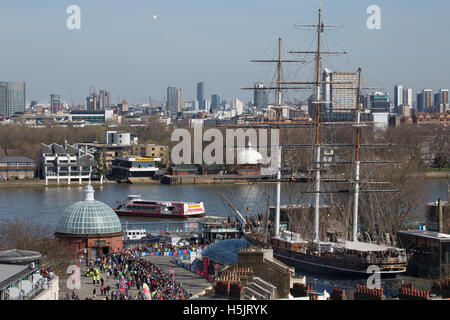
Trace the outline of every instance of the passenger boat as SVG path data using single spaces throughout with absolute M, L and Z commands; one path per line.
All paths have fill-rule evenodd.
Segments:
M 196 218 L 205 216 L 205 211 L 203 202 L 193 202 L 171 201 L 161 201 L 143 200 L 140 195 L 129 195 L 123 203 L 118 202 L 118 206 L 114 210 L 118 216 L 129 217 L 142 217 L 165 218 L 181 219 Z

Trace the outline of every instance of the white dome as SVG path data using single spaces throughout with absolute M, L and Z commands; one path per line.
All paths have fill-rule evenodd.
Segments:
M 259 152 L 252 148 L 250 143 L 248 143 L 248 146 L 237 154 L 237 164 L 259 164 L 263 162 L 263 157 Z

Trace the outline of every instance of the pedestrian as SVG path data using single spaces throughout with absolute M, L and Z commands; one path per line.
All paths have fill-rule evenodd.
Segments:
M 96 290 L 94 287 L 93 292 L 93 297 L 95 300 L 96 296 Z
M 104 279 L 102 277 L 100 281 L 101 281 L 101 285 L 103 288 L 104 283 Z

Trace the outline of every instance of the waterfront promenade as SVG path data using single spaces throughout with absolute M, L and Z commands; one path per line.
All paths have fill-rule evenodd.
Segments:
M 175 283 L 181 283 L 186 292 L 192 295 L 192 298 L 200 298 L 211 285 L 207 280 L 175 264 L 170 262 L 174 258 L 171 256 L 162 256 L 158 257 L 143 257 L 142 259 L 148 260 L 159 268 L 165 273 L 169 273 L 169 268 L 175 275 Z M 117 280 L 111 275 L 108 280 L 106 272 L 100 272 L 99 277 L 103 279 L 105 288 L 109 286 L 111 289 L 109 293 L 103 296 L 101 294 L 101 283 L 97 284 L 93 284 L 92 278 L 83 276 L 81 278 L 81 289 L 75 290 L 80 300 L 85 300 L 86 298 L 94 300 L 106 300 L 106 296 L 110 297 L 111 291 L 118 291 L 116 284 Z M 128 296 L 133 299 L 138 295 L 138 291 L 135 285 L 128 290 Z M 66 299 L 71 296 L 72 290 L 65 289 L 61 291 L 59 296 L 63 299 Z M 85 263 L 80 265 L 81 269 L 81 274 L 83 275 L 86 268 Z M 93 290 L 96 289 L 96 297 L 93 296 Z M 65 284 L 62 286 L 65 288 Z

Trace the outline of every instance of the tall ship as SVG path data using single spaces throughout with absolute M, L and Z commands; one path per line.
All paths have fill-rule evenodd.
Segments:
M 146 200 L 142 199 L 140 195 L 129 195 L 124 202 L 118 202 L 118 206 L 114 210 L 119 217 L 144 217 L 181 220 L 186 219 L 204 217 L 205 215 L 205 210 L 203 202 L 192 202 L 170 201 L 162 201 Z
M 361 67 L 357 72 L 357 86 L 344 80 L 321 79 L 321 56 L 327 54 L 338 54 L 338 52 L 322 51 L 321 46 L 321 34 L 327 26 L 322 23 L 322 11 L 319 7 L 317 24 L 298 26 L 311 27 L 317 31 L 316 51 L 293 51 L 289 53 L 314 54 L 315 81 L 282 81 L 281 76 L 281 38 L 279 42 L 279 53 L 278 60 L 257 61 L 261 62 L 274 62 L 278 64 L 278 78 L 276 83 L 276 104 L 280 107 L 277 111 L 277 121 L 271 123 L 266 127 L 279 128 L 293 127 L 280 121 L 282 101 L 281 92 L 285 89 L 293 89 L 285 85 L 308 85 L 313 89 L 312 104 L 314 108 L 313 123 L 307 125 L 311 130 L 311 144 L 299 145 L 288 147 L 309 148 L 313 157 L 308 171 L 310 188 L 303 192 L 308 195 L 309 202 L 305 206 L 313 212 L 312 230 L 306 234 L 287 229 L 281 231 L 280 224 L 281 190 L 281 154 L 283 146 L 278 142 L 278 169 L 276 179 L 275 213 L 272 222 L 272 228 L 268 230 L 269 210 L 265 214 L 262 226 L 256 228 L 222 193 L 221 195 L 234 212 L 241 224 L 244 236 L 250 244 L 272 248 L 274 257 L 299 270 L 319 274 L 347 276 L 366 278 L 376 272 L 383 277 L 393 277 L 406 271 L 408 257 L 405 250 L 394 246 L 362 241 L 358 237 L 360 203 L 359 199 L 362 192 L 395 192 L 399 190 L 361 189 L 362 184 L 371 186 L 385 183 L 360 179 L 360 163 L 377 165 L 391 162 L 379 160 L 361 160 L 361 148 L 381 148 L 387 145 L 372 143 L 362 143 L 361 131 L 369 122 L 361 122 Z M 340 191 L 332 191 L 328 188 L 323 188 L 323 181 L 334 183 L 332 179 L 321 176 L 331 162 L 325 164 L 320 149 L 341 148 L 349 147 L 352 160 L 334 162 L 336 166 L 350 165 L 349 170 L 342 170 L 350 177 L 334 179 L 335 184 L 346 184 L 347 190 L 339 196 L 348 198 L 349 220 L 345 225 L 347 229 L 343 237 L 323 240 L 323 232 L 321 224 L 324 195 Z M 325 127 L 334 129 L 332 123 L 321 123 L 321 109 L 329 105 L 320 89 L 331 84 L 338 84 L 342 89 L 352 90 L 355 100 L 355 105 L 352 109 L 354 120 L 339 124 L 351 127 L 353 134 L 353 143 L 325 143 L 320 131 Z M 261 123 L 257 125 L 260 129 L 265 124 Z

